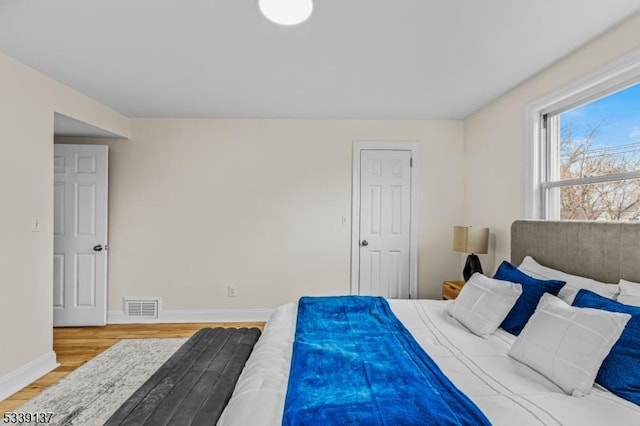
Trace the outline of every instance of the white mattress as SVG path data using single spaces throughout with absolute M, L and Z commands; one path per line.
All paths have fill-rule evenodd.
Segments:
M 640 425 L 640 407 L 622 399 L 597 386 L 593 388 L 591 394 L 583 397 L 572 397 L 541 375 L 506 355 L 515 338 L 501 330 L 486 338 L 475 336 L 447 314 L 445 308 L 448 301 L 424 300 L 389 300 L 392 310 L 411 332 L 415 338 L 453 383 L 479 407 L 494 425 L 612 425 Z M 292 343 L 295 330 L 297 305 L 289 304 L 277 309 L 269 320 L 240 377 L 230 401 L 219 421 L 219 425 L 281 425 L 290 364 Z

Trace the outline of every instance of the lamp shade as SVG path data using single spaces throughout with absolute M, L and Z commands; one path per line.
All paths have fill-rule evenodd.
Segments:
M 479 228 L 468 226 L 454 226 L 453 237 L 453 250 L 459 252 L 465 253 L 484 254 L 488 253 L 489 228 Z

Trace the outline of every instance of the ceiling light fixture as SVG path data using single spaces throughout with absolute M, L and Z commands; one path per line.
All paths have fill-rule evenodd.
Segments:
M 312 12 L 313 8 L 312 0 L 259 0 L 259 7 L 263 15 L 272 22 L 282 25 L 295 25 L 303 22 L 308 19 Z

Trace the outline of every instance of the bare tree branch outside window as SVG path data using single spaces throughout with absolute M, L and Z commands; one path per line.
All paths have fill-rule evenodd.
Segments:
M 561 123 L 560 160 L 560 180 L 609 175 L 640 170 L 640 140 L 632 143 L 610 146 L 596 145 L 596 139 L 606 122 L 586 123 L 586 131 L 578 133 L 574 121 L 563 119 Z M 609 182 L 562 187 L 560 191 L 561 219 L 586 220 L 640 220 L 640 179 L 628 179 Z

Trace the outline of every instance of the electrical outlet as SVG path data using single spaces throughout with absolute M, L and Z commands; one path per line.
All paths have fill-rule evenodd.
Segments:
M 238 293 L 237 295 L 238 291 L 237 286 L 233 285 L 229 285 L 231 286 L 228 286 L 228 297 L 237 297 Z
M 41 230 L 42 225 L 42 221 L 41 217 L 33 217 L 32 220 L 32 232 L 40 232 Z

